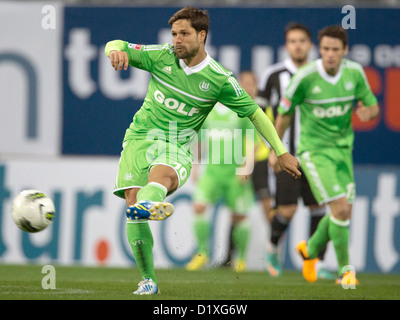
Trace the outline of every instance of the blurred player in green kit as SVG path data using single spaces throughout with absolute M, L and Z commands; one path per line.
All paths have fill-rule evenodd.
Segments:
M 353 203 L 355 196 L 355 186 L 352 155 L 354 136 L 351 121 L 354 100 L 358 103 L 355 110 L 356 115 L 363 121 L 368 121 L 379 116 L 379 108 L 377 104 L 377 100 L 371 91 L 365 74 L 361 65 L 344 58 L 348 51 L 348 42 L 346 30 L 339 26 L 328 26 L 318 33 L 319 47 L 321 58 L 302 68 L 293 76 L 279 107 L 279 113 L 275 125 L 278 133 L 281 138 L 289 123 L 296 106 L 299 106 L 301 129 L 298 151 L 302 168 L 310 184 L 311 189 L 319 204 L 328 204 L 330 211 L 319 223 L 317 229 L 308 241 L 302 241 L 297 246 L 297 251 L 303 259 L 303 277 L 310 282 L 317 281 L 317 274 L 314 268 L 318 252 L 330 239 L 333 243 L 338 264 L 338 284 L 358 283 L 353 270 L 346 270 L 349 263 L 349 227 Z
M 269 119 L 240 86 L 232 74 L 209 56 L 205 49 L 205 44 L 209 28 L 209 18 L 207 12 L 193 7 L 185 7 L 174 14 L 168 22 L 171 26 L 173 44 L 151 45 L 136 44 L 118 40 L 108 42 L 105 48 L 105 52 L 115 70 L 126 70 L 129 66 L 148 71 L 151 76 L 143 105 L 135 115 L 125 135 L 114 192 L 118 196 L 125 199 L 127 204 L 127 235 L 137 266 L 142 278 L 134 294 L 151 295 L 159 293 L 158 284 L 154 269 L 153 250 L 154 241 L 148 220 L 164 220 L 173 213 L 174 207 L 164 199 L 184 184 L 190 176 L 193 147 L 198 132 L 207 116 L 218 101 L 242 117 L 248 117 L 260 133 L 270 144 L 275 151 L 282 169 L 296 177 L 302 176 L 298 170 L 299 162 L 286 151 Z
M 222 198 L 225 204 L 230 210 L 232 214 L 232 242 L 235 255 L 234 268 L 237 272 L 245 271 L 246 267 L 246 254 L 250 231 L 247 215 L 255 201 L 255 197 L 250 177 L 254 164 L 254 127 L 247 118 L 240 118 L 233 112 L 219 103 L 210 113 L 202 127 L 201 144 L 207 155 L 205 167 L 198 180 L 193 198 L 195 215 L 194 222 L 194 231 L 198 246 L 198 251 L 186 267 L 190 271 L 202 269 L 209 263 L 210 249 L 210 233 L 212 228 L 209 210 L 219 202 Z M 245 90 L 247 82 L 253 81 L 255 89 L 257 88 L 255 75 L 248 71 L 240 73 L 240 82 Z

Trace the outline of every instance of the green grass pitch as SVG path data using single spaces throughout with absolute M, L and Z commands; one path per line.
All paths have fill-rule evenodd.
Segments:
M 264 272 L 251 271 L 242 273 L 237 273 L 232 270 L 223 268 L 192 272 L 177 268 L 156 270 L 161 294 L 156 296 L 136 296 L 131 293 L 136 290 L 140 277 L 136 268 L 86 267 L 79 267 L 55 266 L 55 289 L 42 289 L 42 281 L 46 274 L 42 272 L 42 265 L 14 265 L 0 264 L 0 300 L 175 300 L 196 300 L 201 301 L 232 300 L 396 300 L 400 299 L 400 274 L 373 274 L 361 273 L 357 274 L 360 284 L 354 289 L 345 289 L 330 280 L 320 280 L 315 283 L 307 283 L 298 271 L 285 271 L 280 278 L 271 278 Z

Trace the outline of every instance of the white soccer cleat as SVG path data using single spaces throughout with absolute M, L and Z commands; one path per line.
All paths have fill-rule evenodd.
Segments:
M 132 294 L 139 295 L 155 295 L 159 293 L 158 286 L 156 283 L 154 283 L 152 279 L 148 278 L 145 279 L 138 283 L 138 289 Z

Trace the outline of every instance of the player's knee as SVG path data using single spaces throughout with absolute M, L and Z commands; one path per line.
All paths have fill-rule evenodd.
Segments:
M 334 218 L 341 220 L 347 220 L 351 219 L 351 206 L 347 204 L 341 204 L 343 205 L 335 206 L 334 210 L 332 210 L 332 214 Z
M 195 214 L 200 215 L 204 215 L 206 211 L 207 208 L 205 204 L 199 203 L 194 203 L 194 206 L 193 204 Z
M 137 194 L 140 189 L 138 188 L 129 188 L 131 189 L 127 189 L 124 191 L 125 199 L 126 199 L 127 207 L 132 206 L 137 202 Z
M 246 221 L 247 219 L 247 215 L 239 214 L 233 214 L 232 217 L 232 222 L 235 226 L 236 225 Z
M 179 184 L 179 180 L 177 174 L 175 170 L 168 166 L 162 165 L 157 165 L 152 168 L 149 175 L 149 182 L 157 182 L 165 186 L 168 190 L 169 191 L 174 191 L 178 188 Z

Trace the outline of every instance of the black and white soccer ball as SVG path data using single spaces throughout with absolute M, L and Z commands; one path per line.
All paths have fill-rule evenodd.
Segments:
M 16 225 L 22 230 L 26 232 L 33 233 L 39 232 L 47 228 L 53 221 L 55 213 L 55 207 L 53 201 L 42 192 L 38 190 L 29 189 L 31 190 L 25 190 L 19 193 L 14 199 L 12 203 L 12 217 Z

